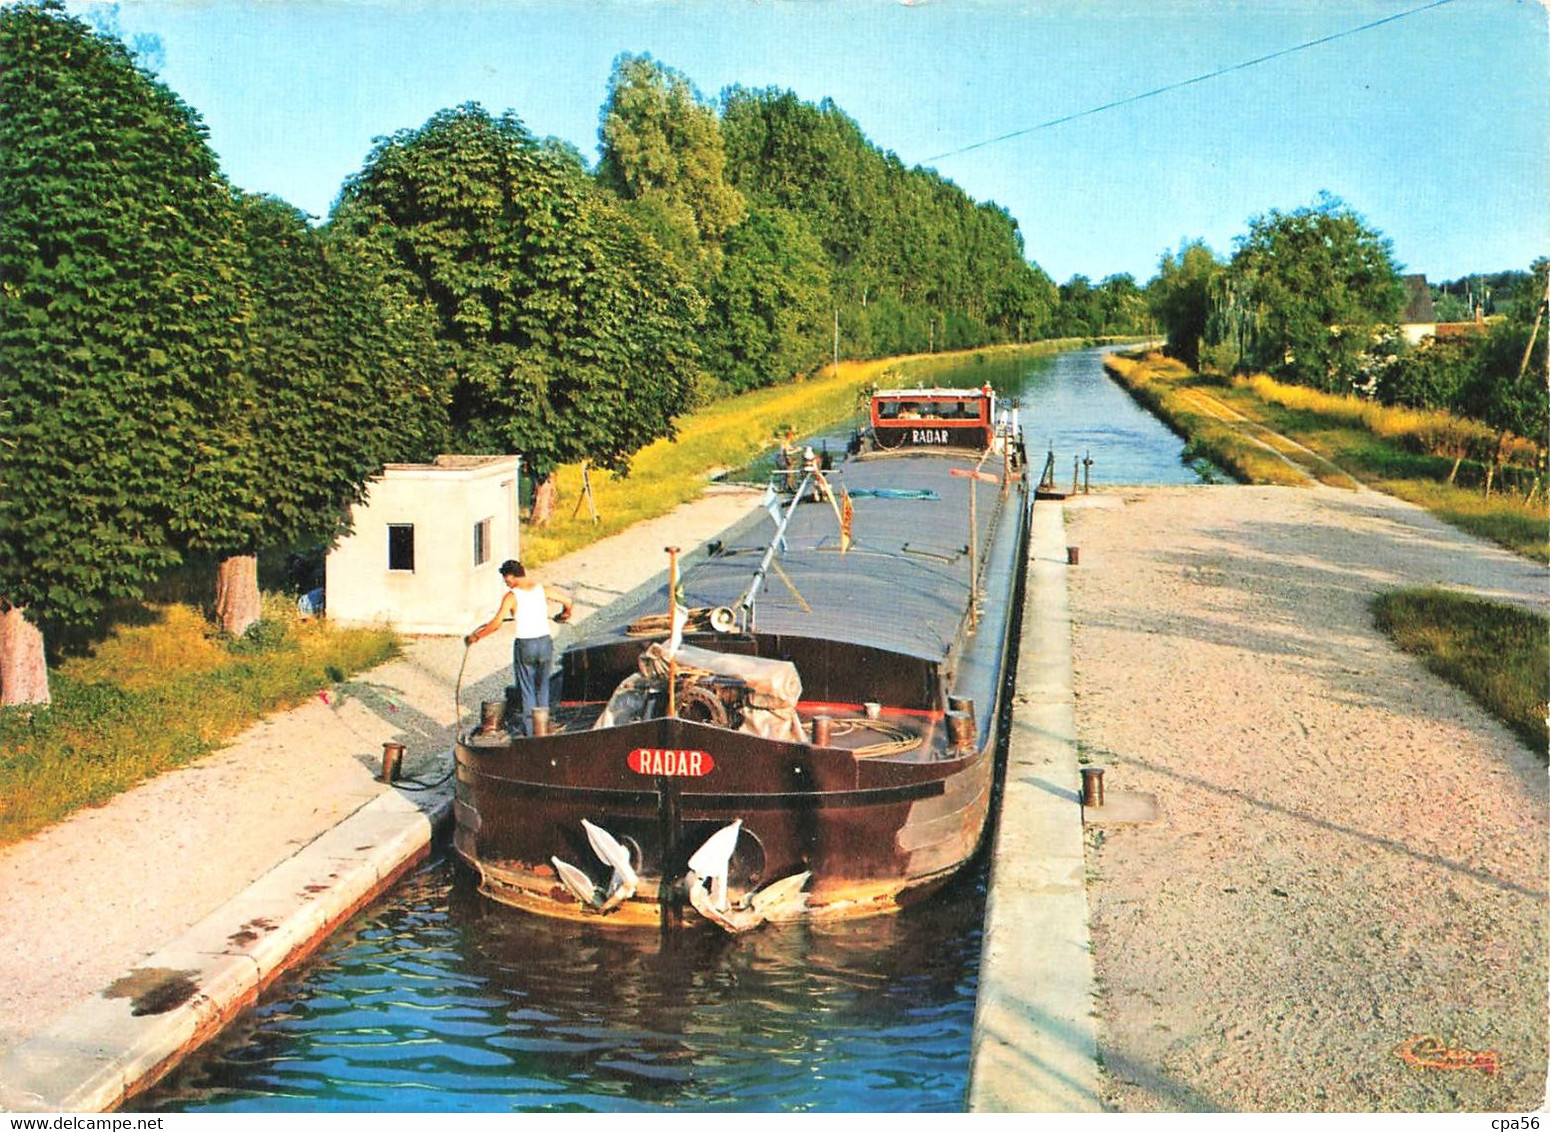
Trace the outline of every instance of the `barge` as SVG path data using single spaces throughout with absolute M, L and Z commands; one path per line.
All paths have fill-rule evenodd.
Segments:
M 988 388 L 879 390 L 870 397 L 870 421 L 836 465 L 809 453 L 780 474 L 765 497 L 770 518 L 731 545 L 717 544 L 679 578 L 675 551 L 668 580 L 654 606 L 594 617 L 585 640 L 560 656 L 548 718 L 540 711 L 531 736 L 513 738 L 493 719 L 459 735 L 456 745 L 455 853 L 476 872 L 485 896 L 530 912 L 610 924 L 666 926 L 707 920 L 735 933 L 772 921 L 885 915 L 950 881 L 976 852 L 987 826 L 1029 527 L 1030 489 L 1015 408 L 1001 407 Z

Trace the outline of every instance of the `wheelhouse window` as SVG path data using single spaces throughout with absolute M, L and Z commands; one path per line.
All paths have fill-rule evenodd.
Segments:
M 413 572 L 415 567 L 415 541 L 413 524 L 388 524 L 388 569 L 392 571 Z
M 473 564 L 476 568 L 488 561 L 490 557 L 492 518 L 486 518 L 474 524 L 473 531 Z

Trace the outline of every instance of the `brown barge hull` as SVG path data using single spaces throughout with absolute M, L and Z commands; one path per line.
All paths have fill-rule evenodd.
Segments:
M 803 918 L 843 918 L 891 913 L 950 878 L 973 854 L 987 822 L 994 768 L 993 739 L 970 754 L 934 762 L 859 761 L 848 751 L 774 742 L 678 719 L 661 719 L 610 730 L 481 747 L 476 739 L 458 745 L 455 852 L 478 873 L 482 891 L 494 900 L 546 915 L 627 926 L 657 925 L 683 907 L 680 891 L 660 878 L 682 878 L 690 855 L 711 835 L 739 818 L 744 823 L 728 874 L 734 892 L 746 893 L 795 873 L 809 872 Z M 594 861 L 581 820 L 602 826 L 629 848 L 642 881 L 636 895 L 605 915 L 576 899 L 557 877 L 550 854 L 583 864 Z M 636 775 L 625 765 L 625 752 L 639 748 L 705 751 L 716 767 L 705 779 Z M 593 862 L 590 871 L 601 881 L 607 871 Z

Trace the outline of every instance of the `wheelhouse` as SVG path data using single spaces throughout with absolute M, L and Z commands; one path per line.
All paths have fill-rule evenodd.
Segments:
M 982 450 L 991 447 L 994 436 L 995 394 L 988 384 L 978 390 L 947 389 L 878 390 L 872 396 L 870 424 L 876 445 L 884 449 L 950 447 Z

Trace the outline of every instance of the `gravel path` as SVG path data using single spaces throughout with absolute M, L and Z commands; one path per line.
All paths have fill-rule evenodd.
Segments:
M 1547 895 L 1550 879 L 1546 763 L 1463 695 L 1393 647 L 1371 622 L 1369 598 L 1388 587 L 1443 583 L 1546 610 L 1550 580 L 1545 569 L 1457 533 L 1413 507 L 1372 492 L 1313 488 L 1201 487 L 1127 492 L 1123 508 L 1068 509 L 1068 545 L 1080 546 L 1081 566 L 1070 571 L 1079 738 L 1085 758 L 1109 768 L 1106 788 L 1155 794 L 1161 817 L 1155 824 L 1088 828 L 1089 892 L 1107 1106 L 1122 1111 L 1524 1111 L 1545 1103 L 1547 1062 Z M 1415 1069 L 1394 1052 L 1402 1041 L 1433 1034 L 1454 1048 L 1498 1052 L 1502 1071 Z

